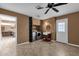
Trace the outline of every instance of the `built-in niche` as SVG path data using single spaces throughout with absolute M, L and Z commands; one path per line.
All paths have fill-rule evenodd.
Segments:
M 32 39 L 33 41 L 38 40 L 41 38 L 41 27 L 40 20 L 36 19 L 33 18 L 32 21 Z

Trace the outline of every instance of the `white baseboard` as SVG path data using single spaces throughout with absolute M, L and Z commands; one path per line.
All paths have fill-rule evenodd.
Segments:
M 18 45 L 29 44 L 31 42 L 23 42 L 25 43 L 16 44 Z
M 68 43 L 67 44 L 69 45 L 79 47 L 79 45 Z
M 68 43 L 63 43 L 66 44 L 73 46 L 78 47 L 79 47 L 79 45 Z M 58 42 L 57 40 L 56 42 Z M 60 43 L 62 43 L 61 41 Z
M 79 45 L 68 43 L 64 43 L 72 46 L 74 46 L 79 47 Z M 31 42 L 23 42 L 25 43 L 16 44 L 18 45 L 29 44 Z M 52 41 L 57 42 L 59 41 L 52 40 Z M 61 42 L 60 41 L 60 43 L 61 43 Z

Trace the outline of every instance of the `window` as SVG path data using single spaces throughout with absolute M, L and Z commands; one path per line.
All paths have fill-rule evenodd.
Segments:
M 58 23 L 58 32 L 65 32 L 65 23 L 64 22 L 62 23 Z

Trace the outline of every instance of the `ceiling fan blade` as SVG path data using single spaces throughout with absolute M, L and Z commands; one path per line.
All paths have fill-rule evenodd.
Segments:
M 52 8 L 55 12 L 59 12 L 60 11 L 55 8 Z
M 45 7 L 37 7 L 37 9 L 43 9 Z
M 66 3 L 56 3 L 58 4 L 54 4 L 54 7 L 58 6 L 68 4 Z
M 45 13 L 46 15 L 47 13 L 50 9 L 51 8 L 47 9 L 47 11 Z

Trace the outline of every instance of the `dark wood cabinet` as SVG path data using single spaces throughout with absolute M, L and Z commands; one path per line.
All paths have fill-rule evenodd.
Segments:
M 9 36 L 14 36 L 14 33 L 9 31 L 7 32 L 2 32 L 2 36 L 4 37 Z
M 47 34 L 49 35 L 43 35 L 43 40 L 46 41 L 51 41 L 51 34 Z

